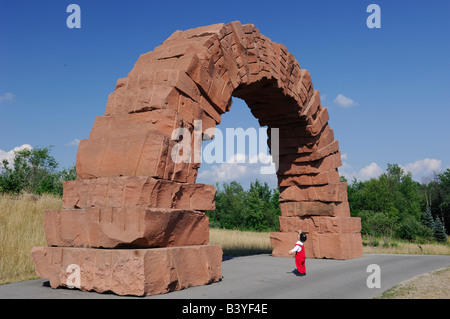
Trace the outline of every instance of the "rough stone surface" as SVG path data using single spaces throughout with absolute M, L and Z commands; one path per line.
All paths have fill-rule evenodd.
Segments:
M 352 232 L 359 233 L 361 229 L 361 222 L 359 217 L 339 217 L 317 216 L 311 216 L 306 218 L 298 217 L 291 217 L 279 216 L 280 230 L 282 232 L 297 232 L 301 230 L 307 234 L 311 234 L 316 232 L 321 233 L 345 233 Z
M 204 285 L 219 281 L 222 277 L 221 272 L 222 251 L 221 246 L 211 245 L 192 246 L 144 249 L 105 249 L 62 247 L 34 247 L 30 253 L 36 267 L 36 272 L 40 277 L 48 279 L 52 288 L 65 287 L 78 283 L 74 280 L 78 269 L 80 277 L 78 288 L 84 291 L 95 291 L 100 293 L 111 292 L 121 295 L 134 295 L 139 296 L 166 293 L 172 291 L 183 289 L 193 286 Z
M 306 256 L 310 258 L 322 258 L 345 259 L 362 257 L 362 242 L 360 233 L 361 227 L 361 223 L 360 218 L 347 216 L 343 217 L 317 216 L 301 217 L 297 216 L 293 217 L 279 216 L 280 232 L 275 232 L 270 234 L 271 243 L 274 248 L 272 255 L 277 256 L 289 256 L 288 252 L 295 244 L 299 230 L 307 234 L 307 240 L 305 244 Z
M 308 239 L 305 243 L 305 252 L 307 258 L 320 258 L 343 259 L 359 258 L 362 257 L 362 240 L 359 232 L 339 233 L 323 233 L 315 232 L 307 235 Z M 272 252 L 272 256 L 285 257 L 290 256 L 289 252 L 295 244 L 297 240 L 298 232 L 272 232 L 270 236 L 271 243 L 274 248 Z
M 52 246 L 119 248 L 136 247 L 143 248 L 200 245 L 209 244 L 209 226 L 208 217 L 203 213 L 194 211 L 158 208 L 118 208 L 106 207 L 104 208 L 93 208 L 45 211 L 44 223 L 47 245 Z
M 55 288 L 64 282 L 66 261 L 83 263 L 83 290 L 112 291 L 121 294 L 152 294 L 217 281 L 220 248 L 205 245 L 207 221 L 201 211 L 214 210 L 215 187 L 196 183 L 202 141 L 213 136 L 223 114 L 231 109 L 232 96 L 244 99 L 261 126 L 268 126 L 268 144 L 271 148 L 271 128 L 279 128 L 279 164 L 277 176 L 280 187 L 280 207 L 284 218 L 280 233 L 273 233 L 274 255 L 282 255 L 285 247 L 292 248 L 292 229 L 300 224 L 312 230 L 306 251 L 309 256 L 342 259 L 359 257 L 362 248 L 361 237 L 353 220 L 341 219 L 350 215 L 347 199 L 347 185 L 340 182 L 338 168 L 341 164 L 339 145 L 329 124 L 328 110 L 321 103 L 319 90 L 314 89 L 310 73 L 302 67 L 284 45 L 271 41 L 253 25 L 236 21 L 175 32 L 153 51 L 141 55 L 127 76 L 118 80 L 113 92 L 109 94 L 104 115 L 97 117 L 88 139 L 80 141 L 76 160 L 77 180 L 64 183 L 63 210 L 47 213 L 47 230 L 50 245 L 128 247 L 124 250 L 66 247 L 39 248 L 32 251 L 38 273 L 47 276 Z M 154 246 L 173 246 L 173 248 L 137 250 L 132 248 Z M 179 247 L 193 242 L 199 246 Z M 201 119 L 201 128 L 196 125 Z
M 77 175 L 82 179 L 105 177 L 128 176 L 147 176 L 166 179 L 181 182 L 187 182 L 187 173 L 192 164 L 183 162 L 177 163 L 172 160 L 172 151 L 177 142 L 170 139 L 164 135 L 154 134 L 140 135 L 113 137 L 107 137 L 100 139 L 89 139 L 80 141 L 76 162 Z
M 105 207 L 111 207 L 120 208 L 125 207 L 158 208 L 168 208 L 203 211 L 215 209 L 215 198 L 216 190 L 213 185 L 201 184 L 180 183 L 148 177 L 111 177 L 109 178 L 85 179 L 80 179 L 73 181 L 67 181 L 63 183 L 63 208 L 67 209 L 74 208 Z
M 292 201 L 287 201 L 285 202 L 280 202 L 281 215 L 289 217 L 296 216 L 304 216 L 302 217 L 311 216 L 339 216 L 346 217 L 350 216 L 349 205 L 347 201 L 339 202 L 331 202 L 309 201 L 304 201 L 298 202 Z
M 170 109 L 156 109 L 154 110 L 140 113 L 124 114 L 109 116 L 98 116 L 95 121 L 88 139 L 118 138 L 122 136 L 136 136 L 154 134 L 163 135 L 169 138 L 171 138 L 174 129 L 179 128 L 185 128 L 191 131 L 193 130 L 192 125 L 183 121 L 183 119 L 176 110 Z
M 329 184 L 317 186 L 307 186 L 303 187 L 299 186 L 290 186 L 281 190 L 280 195 L 280 202 L 285 201 L 310 201 L 333 202 L 341 202 L 347 200 L 347 183 L 340 183 L 336 184 Z

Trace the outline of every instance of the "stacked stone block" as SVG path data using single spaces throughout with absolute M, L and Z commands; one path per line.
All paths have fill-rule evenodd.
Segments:
M 244 99 L 261 125 L 280 129 L 280 163 L 277 175 L 281 189 L 280 200 L 281 211 L 280 232 L 270 234 L 275 256 L 283 256 L 296 241 L 295 232 L 300 228 L 308 233 L 307 256 L 343 259 L 361 256 L 360 247 L 359 220 L 350 217 L 345 184 L 340 182 L 337 169 L 341 164 L 338 144 L 329 126 L 327 109 L 321 105 L 319 92 L 313 88 L 309 72 L 303 69 L 284 45 L 273 42 L 252 25 L 233 22 L 175 32 L 153 51 L 141 55 L 128 76 L 118 80 L 114 91 L 109 95 L 104 115 L 96 118 L 88 139 L 80 141 L 76 162 L 78 180 L 64 183 L 63 209 L 45 212 L 45 228 L 48 247 L 33 247 L 32 254 L 38 275 L 49 279 L 52 287 L 65 286 L 70 275 L 67 270 L 70 265 L 78 265 L 81 273 L 80 289 L 136 295 L 156 294 L 214 282 L 221 279 L 221 246 L 209 245 L 209 226 L 205 211 L 214 209 L 215 187 L 195 183 L 199 166 L 194 145 L 196 133 L 203 139 L 209 139 L 211 130 L 221 121 L 221 115 L 230 110 L 233 96 Z M 180 127 L 189 131 L 192 137 L 190 154 L 177 154 L 176 146 L 181 140 L 172 133 Z M 195 123 L 202 120 L 202 132 L 195 132 Z M 189 160 L 175 161 L 174 157 L 181 156 Z

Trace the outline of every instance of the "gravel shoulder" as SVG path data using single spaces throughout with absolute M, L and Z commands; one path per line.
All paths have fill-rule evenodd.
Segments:
M 450 267 L 445 267 L 438 270 L 417 276 L 401 283 L 382 293 L 377 299 L 450 299 Z

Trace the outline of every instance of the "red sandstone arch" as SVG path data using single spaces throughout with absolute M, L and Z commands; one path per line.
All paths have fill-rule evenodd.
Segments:
M 64 209 L 46 212 L 45 228 L 48 245 L 57 247 L 34 248 L 32 255 L 39 275 L 53 278 L 52 286 L 64 285 L 64 275 L 62 271 L 68 262 L 84 264 L 84 275 L 92 279 L 81 289 L 101 291 L 110 290 L 120 294 L 153 294 L 215 281 L 220 278 L 221 247 L 206 245 L 209 239 L 208 220 L 203 211 L 214 209 L 215 188 L 211 185 L 195 184 L 199 163 L 173 163 L 170 154 L 177 141 L 171 140 L 172 131 L 180 126 L 193 132 L 194 120 L 202 119 L 203 131 L 220 123 L 221 115 L 230 110 L 232 95 L 244 99 L 261 125 L 279 129 L 280 163 L 277 175 L 281 189 L 280 202 L 280 232 L 270 234 L 275 256 L 285 256 L 296 240 L 296 232 L 300 228 L 307 233 L 306 251 L 308 257 L 345 259 L 363 256 L 359 220 L 350 216 L 345 183 L 341 183 L 338 172 L 341 160 L 338 144 L 328 123 L 328 110 L 321 105 L 319 92 L 313 88 L 309 72 L 303 69 L 284 45 L 273 42 L 252 25 L 233 22 L 176 32 L 151 52 L 141 55 L 128 76 L 118 80 L 115 90 L 109 96 L 104 116 L 97 117 L 88 139 L 80 142 L 77 157 L 78 180 L 64 184 Z M 140 283 L 136 284 L 127 279 L 103 282 L 96 279 L 105 277 L 98 265 L 88 266 L 92 257 L 112 274 L 119 264 L 132 273 L 139 273 Z M 65 255 L 67 260 L 55 263 L 56 256 Z M 189 276 L 179 269 L 189 269 Z M 135 251 L 131 248 L 149 248 Z M 112 261 L 105 267 L 108 257 Z

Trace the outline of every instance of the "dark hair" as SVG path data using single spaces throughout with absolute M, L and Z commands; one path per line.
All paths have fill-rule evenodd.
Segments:
M 307 238 L 306 234 L 302 232 L 301 234 L 300 232 L 300 239 L 302 242 L 306 242 Z

